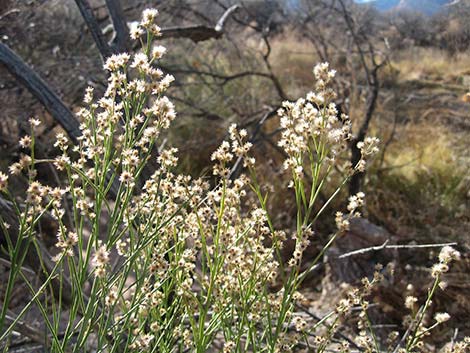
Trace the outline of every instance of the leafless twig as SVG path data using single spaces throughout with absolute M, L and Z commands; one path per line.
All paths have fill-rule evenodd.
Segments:
M 268 112 L 260 119 L 250 137 L 249 142 L 254 143 L 258 134 L 260 133 L 262 127 L 266 121 L 270 118 L 277 115 L 276 114 L 276 113 L 279 108 L 280 107 L 275 107 L 277 108 L 272 109 Z M 238 175 L 241 169 L 241 167 L 242 157 L 239 157 L 234 164 L 230 172 L 229 177 L 231 180 L 235 179 Z
M 390 239 L 387 239 L 382 245 L 374 246 L 366 248 L 355 250 L 338 256 L 338 258 L 344 258 L 373 251 L 377 251 L 385 249 L 404 249 L 427 248 L 431 248 L 449 246 L 454 246 L 459 244 L 454 242 L 435 244 L 420 244 L 412 245 L 414 244 L 406 245 L 388 245 Z
M 239 8 L 239 5 L 233 5 L 232 7 L 228 8 L 218 21 L 214 27 L 210 27 L 205 25 L 198 25 L 182 27 L 171 27 L 165 28 L 161 30 L 162 36 L 163 38 L 167 38 L 171 37 L 176 38 L 188 38 L 195 42 L 205 41 L 212 38 L 219 39 L 223 34 L 223 28 L 225 23 L 227 19 L 233 12 Z
M 13 267 L 12 266 L 12 263 L 6 259 L 0 257 L 0 263 L 9 268 Z M 34 271 L 29 268 L 22 266 L 21 265 L 21 270 L 30 274 L 37 274 Z
M 39 332 L 40 330 L 31 326 L 27 324 L 22 320 L 18 320 L 15 325 L 14 331 L 15 331 L 28 338 L 32 341 L 37 343 L 42 344 L 46 341 L 44 335 Z M 17 319 L 15 314 L 11 310 L 7 310 L 6 321 L 8 325 L 12 323 Z
M 3 19 L 11 14 L 15 13 L 19 13 L 20 11 L 19 9 L 15 8 L 13 9 L 12 9 L 0 15 L 0 20 L 4 20 Z

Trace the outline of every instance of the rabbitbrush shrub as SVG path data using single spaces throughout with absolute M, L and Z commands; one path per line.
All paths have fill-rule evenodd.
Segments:
M 165 93 L 174 78 L 163 73 L 156 65 L 167 49 L 152 42 L 161 32 L 155 21 L 157 10 L 146 10 L 140 23 L 131 29 L 132 38 L 141 42 L 142 50 L 134 55 L 124 53 L 107 58 L 104 68 L 109 72 L 108 86 L 102 98 L 95 100 L 92 88 L 87 89 L 84 101 L 88 106 L 79 112 L 82 133 L 77 146 L 72 146 L 64 134 L 58 134 L 55 145 L 62 153 L 53 160 L 36 159 L 34 153 L 36 119 L 31 119 L 31 136 L 22 137 L 20 144 L 32 152 L 10 167 L 10 175 L 26 174 L 29 180 L 25 201 L 19 204 L 7 189 L 7 174 L 0 173 L 0 190 L 11 202 L 18 215 L 18 224 L 14 227 L 2 220 L 2 229 L 8 240 L 4 250 L 11 266 L 0 318 L 0 339 L 6 351 L 13 332 L 22 332 L 24 315 L 34 307 L 41 313 L 39 339 L 49 352 L 285 352 L 301 350 L 323 352 L 333 345 L 337 351 L 348 352 L 350 343 L 364 351 L 386 350 L 374 335 L 367 311 L 366 294 L 382 278 L 378 270 L 372 279 L 364 279 L 361 287 L 351 290 L 335 309 L 316 322 L 296 311 L 296 303 L 302 300 L 299 286 L 335 239 L 348 230 L 350 218 L 357 216 L 364 197 L 363 193 L 350 197 L 346 212 L 336 214 L 337 230 L 305 270 L 300 267 L 303 254 L 313 235 L 312 227 L 351 175 L 364 170 L 367 158 L 377 151 L 377 139 L 369 138 L 360 143 L 363 159 L 354 167 L 340 158 L 350 140 L 351 126 L 346 116 L 339 119 L 333 100 L 336 95 L 329 86 L 334 74 L 325 63 L 315 66 L 316 90 L 295 102 L 285 102 L 279 112 L 282 134 L 279 144 L 288 156 L 283 166 L 291 176 L 289 189 L 295 196 L 297 211 L 291 234 L 274 228 L 267 210 L 267 196 L 258 184 L 255 160 L 251 155 L 247 132 L 231 125 L 228 137 L 212 155 L 215 183 L 174 173 L 177 150 L 172 148 L 154 152 L 160 135 L 176 117 L 174 106 Z M 422 337 L 439 323 L 448 320 L 448 314 L 439 314 L 435 325 L 423 327 L 423 316 L 450 260 L 459 256 L 456 251 L 446 248 L 433 271 L 435 281 L 423 306 L 415 308 L 418 298 L 407 298 L 407 304 L 413 311 L 408 334 L 397 348 L 412 353 L 422 345 Z M 44 215 L 52 215 L 58 226 L 56 256 L 46 259 L 38 237 L 37 226 Z M 354 341 L 332 342 L 341 320 L 354 307 L 361 307 L 360 332 Z M 36 180 L 36 166 L 41 163 L 51 163 L 67 182 L 67 187 L 50 187 Z M 15 315 L 9 309 L 14 286 L 22 282 L 30 292 L 30 301 Z M 317 207 L 319 196 L 333 171 L 339 169 L 344 177 L 321 207 Z M 33 281 L 23 266 L 27 251 L 36 251 L 41 267 Z M 283 262 L 279 250 L 288 236 L 296 243 L 290 260 Z M 243 163 L 246 173 L 235 179 L 230 178 L 230 168 L 236 159 Z M 150 158 L 157 158 L 158 167 L 148 179 L 142 180 L 143 172 Z M 247 203 L 249 194 L 258 200 Z

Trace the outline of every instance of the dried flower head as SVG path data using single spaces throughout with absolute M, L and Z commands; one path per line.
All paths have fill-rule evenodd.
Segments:
M 5 191 L 7 189 L 8 181 L 8 176 L 2 172 L 0 172 L 0 192 Z
M 405 300 L 405 307 L 411 310 L 412 309 L 414 308 L 418 300 L 416 297 L 412 296 L 407 296 Z
M 436 322 L 440 324 L 445 322 L 449 320 L 451 318 L 449 314 L 447 313 L 437 313 L 434 318 L 435 318 Z
M 106 273 L 105 269 L 107 264 L 109 263 L 109 253 L 106 248 L 106 246 L 101 244 L 101 242 L 100 242 L 98 247 L 95 252 L 92 259 L 92 264 L 95 270 L 95 275 L 98 277 L 102 278 L 104 277 Z
M 29 122 L 32 128 L 34 128 L 40 126 L 41 122 L 39 119 L 35 118 L 31 118 L 30 117 Z
M 450 246 L 444 246 L 441 250 L 439 256 L 439 258 L 440 262 L 445 263 L 450 263 L 452 260 L 459 261 L 461 256 L 459 252 Z
M 31 145 L 32 140 L 30 136 L 29 135 L 25 135 L 20 139 L 19 143 L 22 148 L 29 148 Z

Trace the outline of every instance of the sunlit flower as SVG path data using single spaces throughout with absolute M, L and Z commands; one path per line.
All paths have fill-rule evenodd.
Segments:
M 436 322 L 440 324 L 445 322 L 449 320 L 452 317 L 447 313 L 437 313 L 434 318 L 435 318 Z

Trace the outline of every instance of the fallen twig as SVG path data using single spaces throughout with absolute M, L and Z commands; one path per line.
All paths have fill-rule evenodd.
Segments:
M 387 239 L 382 245 L 374 246 L 366 248 L 355 250 L 341 255 L 337 258 L 344 258 L 373 251 L 377 251 L 385 249 L 404 249 L 425 248 L 429 248 L 449 246 L 454 246 L 459 244 L 455 242 L 446 243 L 432 244 L 400 245 L 399 244 L 395 245 L 388 245 L 390 239 Z

